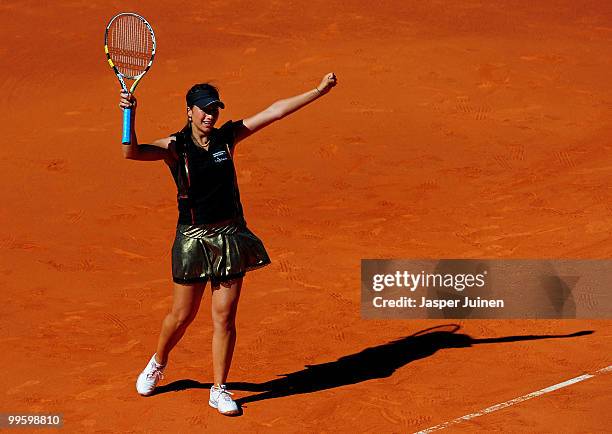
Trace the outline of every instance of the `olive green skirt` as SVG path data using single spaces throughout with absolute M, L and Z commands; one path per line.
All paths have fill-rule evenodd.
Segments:
M 209 280 L 214 284 L 224 282 L 244 276 L 246 272 L 270 264 L 270 260 L 263 244 L 259 238 L 248 229 L 243 218 L 233 221 L 216 224 L 202 224 L 198 225 L 178 224 L 172 251 L 172 267 L 173 281 L 177 283 L 188 283 L 205 282 Z

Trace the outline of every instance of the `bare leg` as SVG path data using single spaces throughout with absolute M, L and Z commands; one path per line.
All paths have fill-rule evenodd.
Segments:
M 212 310 L 213 332 L 212 352 L 213 360 L 214 382 L 217 386 L 225 383 L 231 364 L 236 338 L 235 320 L 242 283 L 242 278 L 233 281 L 226 286 L 220 285 L 212 287 Z
M 165 365 L 170 352 L 183 336 L 187 328 L 197 314 L 205 287 L 205 283 L 187 284 L 186 285 L 174 283 L 173 305 L 171 312 L 164 318 L 162 325 L 162 329 L 158 341 L 156 356 L 156 361 L 161 364 Z

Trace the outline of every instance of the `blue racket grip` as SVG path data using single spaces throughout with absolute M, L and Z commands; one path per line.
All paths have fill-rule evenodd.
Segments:
M 123 112 L 123 130 L 122 143 L 125 144 L 129 144 L 131 141 L 131 131 L 132 127 L 131 118 L 131 109 L 129 108 L 125 108 Z

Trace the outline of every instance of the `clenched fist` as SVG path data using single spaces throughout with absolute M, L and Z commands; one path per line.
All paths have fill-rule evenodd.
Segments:
M 337 82 L 338 82 L 336 76 L 333 72 L 326 74 L 323 78 L 321 82 L 317 87 L 317 90 L 322 94 L 326 93 L 330 91 L 332 87 L 336 86 Z

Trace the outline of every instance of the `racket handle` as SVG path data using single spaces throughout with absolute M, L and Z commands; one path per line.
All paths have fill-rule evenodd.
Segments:
M 123 112 L 123 129 L 122 144 L 130 144 L 131 140 L 131 131 L 132 127 L 131 112 L 131 108 L 125 108 Z

